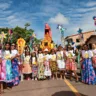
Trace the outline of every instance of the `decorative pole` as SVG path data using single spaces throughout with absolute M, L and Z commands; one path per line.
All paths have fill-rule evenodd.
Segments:
M 11 44 L 12 42 L 12 37 L 13 31 L 10 29 L 9 29 L 8 33 L 9 37 L 8 40 Z
M 78 31 L 77 31 L 79 35 L 79 38 L 80 40 L 82 46 L 84 41 L 82 30 L 80 27 Z
M 96 16 L 93 16 L 94 24 L 96 27 Z M 96 31 L 95 29 L 95 33 L 96 35 Z
M 30 42 L 29 46 L 30 48 L 30 52 L 32 52 L 33 48 L 34 38 L 35 40 L 36 34 L 34 32 L 31 37 L 30 35 Z
M 6 34 L 3 32 L 1 32 L 0 37 L 0 42 L 2 46 L 3 49 L 4 45 L 4 43 L 3 45 L 4 39 L 5 39 L 7 34 Z
M 61 34 L 61 41 L 64 48 L 65 46 L 65 42 L 64 33 L 66 29 L 65 27 L 64 29 L 62 25 L 58 25 L 57 28 L 58 29 L 60 30 Z

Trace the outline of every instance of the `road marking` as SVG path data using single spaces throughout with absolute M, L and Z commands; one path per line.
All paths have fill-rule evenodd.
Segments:
M 81 96 L 81 94 L 75 89 L 77 88 L 73 88 L 75 87 L 66 79 L 64 79 L 64 81 L 69 87 L 73 92 L 75 95 L 76 96 Z

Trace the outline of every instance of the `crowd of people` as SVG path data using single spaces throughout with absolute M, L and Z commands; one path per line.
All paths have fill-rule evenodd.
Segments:
M 22 55 L 19 54 L 17 49 L 16 44 L 14 44 L 6 43 L 4 49 L 2 49 L 2 45 L 0 45 L 0 93 L 3 92 L 3 86 L 5 83 L 6 88 L 13 88 L 11 87 L 16 86 L 21 82 L 19 81 L 28 80 L 40 80 L 61 79 L 61 80 L 65 78 L 68 75 L 71 81 L 73 76 L 76 78 L 76 82 L 80 81 L 79 80 L 77 72 L 77 66 L 79 63 L 79 67 L 81 74 L 81 82 L 85 83 L 86 84 L 96 84 L 96 44 L 93 44 L 92 47 L 91 51 L 85 43 L 81 49 L 77 49 L 75 50 L 70 46 L 64 48 L 61 46 L 59 46 L 49 51 L 48 49 L 43 49 L 45 50 L 40 49 L 39 47 L 34 49 L 31 53 L 30 50 L 31 49 L 27 46 L 26 46 Z M 59 73 L 59 77 L 58 75 Z

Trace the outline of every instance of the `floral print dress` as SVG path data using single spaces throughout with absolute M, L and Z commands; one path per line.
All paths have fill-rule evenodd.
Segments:
M 81 78 L 83 83 L 90 84 L 96 84 L 96 80 L 95 73 L 94 69 L 92 65 L 92 59 L 93 55 L 92 51 L 88 50 L 89 51 L 83 51 L 82 55 L 83 57 L 83 61 L 81 66 L 82 70 L 82 77 Z

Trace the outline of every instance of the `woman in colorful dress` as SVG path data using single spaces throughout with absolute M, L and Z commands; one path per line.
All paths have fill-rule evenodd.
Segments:
M 93 56 L 92 60 L 93 62 L 93 67 L 95 71 L 95 76 L 96 74 L 96 44 L 92 44 L 92 48 Z
M 25 54 L 23 66 L 22 70 L 23 76 L 25 80 L 29 80 L 32 79 L 32 71 L 30 59 L 31 59 L 30 52 L 29 50 L 25 50 Z
M 84 51 L 82 53 L 82 57 L 83 61 L 81 67 L 82 65 L 82 82 L 86 84 L 96 84 L 96 78 L 94 69 L 92 65 L 92 60 L 93 54 L 91 50 L 88 50 L 88 46 L 86 45 L 84 45 Z
M 48 78 L 48 81 L 51 77 L 51 73 L 50 64 L 49 59 L 50 61 L 50 55 L 48 53 L 48 49 L 45 49 L 44 52 L 44 59 L 43 57 L 44 61 L 44 74 L 47 80 Z
M 45 79 L 44 72 L 44 63 L 42 50 L 39 50 L 38 57 L 37 55 L 38 60 L 37 58 L 38 62 L 38 79 L 41 80 Z
M 6 43 L 5 46 L 4 54 L 4 58 L 6 61 L 6 80 L 7 86 L 5 87 L 10 88 L 12 88 L 13 84 L 12 81 L 13 83 L 13 75 L 12 70 L 11 57 L 10 47 L 10 43 Z
M 13 44 L 11 44 L 11 60 L 12 66 L 13 80 L 13 85 L 15 86 L 19 84 L 20 83 L 19 76 L 19 66 L 17 57 L 19 56 L 18 51 L 14 48 L 16 48 L 16 46 L 13 42 Z
M 3 86 L 3 82 L 6 82 L 6 67 L 5 60 L 3 58 L 3 54 L 1 44 L 0 47 L 0 94 L 4 92 Z
M 53 81 L 55 77 L 57 80 L 57 73 L 58 69 L 56 59 L 56 54 L 54 49 L 51 50 L 50 59 L 50 64 L 52 75 Z
M 78 82 L 78 78 L 77 71 L 76 73 L 77 67 L 75 61 L 75 54 L 74 54 L 71 46 L 68 46 L 68 51 L 66 51 L 66 59 L 67 57 L 66 62 L 66 70 L 70 72 L 70 80 L 72 80 L 72 75 L 74 74 L 76 78 L 76 82 Z
M 59 46 L 57 52 L 56 51 L 57 61 L 58 69 L 60 73 L 60 78 L 61 80 L 65 78 L 65 67 L 64 54 L 61 46 Z
M 31 58 L 32 70 L 32 80 L 37 80 L 38 70 L 38 66 L 36 54 L 37 53 L 33 52 Z

